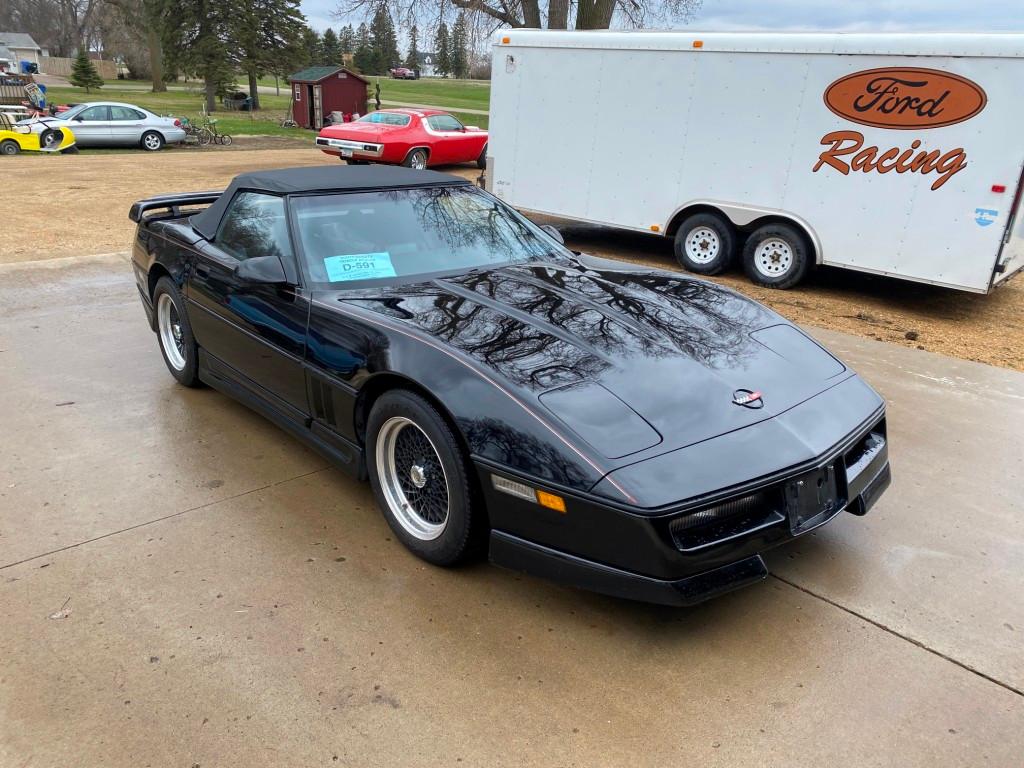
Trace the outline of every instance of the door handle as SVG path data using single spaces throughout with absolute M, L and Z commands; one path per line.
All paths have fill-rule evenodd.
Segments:
M 195 272 L 196 276 L 200 278 L 204 278 L 204 279 L 209 277 L 209 271 L 205 267 L 195 266 Z

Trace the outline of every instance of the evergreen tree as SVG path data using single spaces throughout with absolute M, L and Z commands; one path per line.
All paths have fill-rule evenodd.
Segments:
M 237 9 L 234 4 L 218 0 L 162 0 L 160 23 L 165 55 L 168 60 L 168 71 L 178 71 L 201 77 L 205 84 L 206 112 L 216 111 L 216 97 L 234 83 L 237 63 L 235 43 L 231 40 L 231 31 Z
M 417 69 L 418 65 L 419 53 L 417 48 L 418 42 L 418 27 L 414 24 L 410 31 L 410 39 L 408 55 L 406 59 L 405 66 L 410 69 Z
M 365 22 L 360 24 L 355 36 L 355 47 L 353 63 L 355 68 L 361 73 L 366 74 L 370 74 L 374 63 L 374 53 L 372 48 L 369 29 Z
M 397 36 L 394 25 L 386 0 L 381 0 L 374 14 L 370 27 L 373 55 L 372 72 L 376 74 L 386 74 L 390 68 L 395 66 L 402 60 L 398 51 Z
M 105 85 L 95 66 L 88 56 L 84 45 L 79 46 L 78 53 L 72 65 L 72 73 L 69 82 L 74 86 L 85 88 L 88 94 L 93 88 L 98 89 Z
M 339 35 L 339 49 L 342 54 L 353 54 L 355 46 L 355 36 L 351 24 L 344 26 Z
M 451 54 L 449 33 L 447 25 L 442 21 L 438 29 L 435 39 L 435 68 L 439 75 L 446 76 L 451 72 Z
M 338 37 L 332 29 L 328 27 L 324 32 L 322 36 L 321 41 L 324 63 L 331 65 L 341 63 L 341 50 Z
M 307 26 L 302 32 L 302 46 L 305 51 L 306 64 L 310 66 L 314 66 L 322 64 L 322 53 L 321 40 L 319 34 L 313 29 Z
M 449 55 L 450 69 L 454 77 L 462 79 L 468 77 L 467 35 L 464 12 L 460 12 L 452 29 L 450 51 Z
M 232 0 L 235 11 L 232 17 L 229 35 L 233 48 L 237 52 L 239 69 L 247 76 L 252 108 L 259 109 L 258 79 L 262 74 L 281 70 L 285 62 L 293 59 L 295 46 L 302 38 L 304 27 L 304 19 L 299 9 L 299 0 Z

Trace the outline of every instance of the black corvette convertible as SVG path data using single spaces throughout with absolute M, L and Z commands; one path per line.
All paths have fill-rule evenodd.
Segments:
M 691 604 L 766 576 L 761 552 L 824 524 L 843 511 L 864 515 L 890 483 L 884 403 L 858 376 L 782 317 L 724 287 L 676 274 L 579 255 L 566 249 L 556 229 L 537 226 L 465 180 L 433 172 L 357 165 L 240 174 L 225 192 L 173 194 L 134 203 L 129 216 L 138 224 L 132 258 L 140 296 L 170 373 L 185 386 L 207 384 L 251 406 L 371 484 L 389 525 L 409 549 L 429 562 L 446 566 L 484 552 L 496 563 L 613 595 L 675 605 Z

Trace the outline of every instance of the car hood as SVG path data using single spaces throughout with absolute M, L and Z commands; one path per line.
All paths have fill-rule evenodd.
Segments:
M 643 457 L 682 447 L 772 418 L 854 374 L 793 325 L 761 305 L 719 285 L 681 275 L 585 257 L 574 259 L 557 257 L 544 262 L 527 262 L 371 292 L 339 292 L 323 298 L 355 305 L 412 326 L 503 379 L 538 411 L 555 417 L 606 458 Z M 760 393 L 762 399 L 742 405 L 733 402 L 743 390 Z

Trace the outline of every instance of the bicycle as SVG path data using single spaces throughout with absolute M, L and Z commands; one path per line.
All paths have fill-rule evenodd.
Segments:
M 208 134 L 207 144 L 211 140 L 215 143 L 224 146 L 230 146 L 232 143 L 232 137 L 227 134 L 220 133 L 217 128 L 218 119 L 205 116 L 203 127 L 199 130 L 204 131 Z M 201 136 L 200 143 L 203 143 Z
M 186 131 L 186 143 L 195 144 L 202 146 L 208 145 L 213 140 L 213 134 L 207 128 L 198 126 L 186 117 L 181 117 L 182 128 Z

